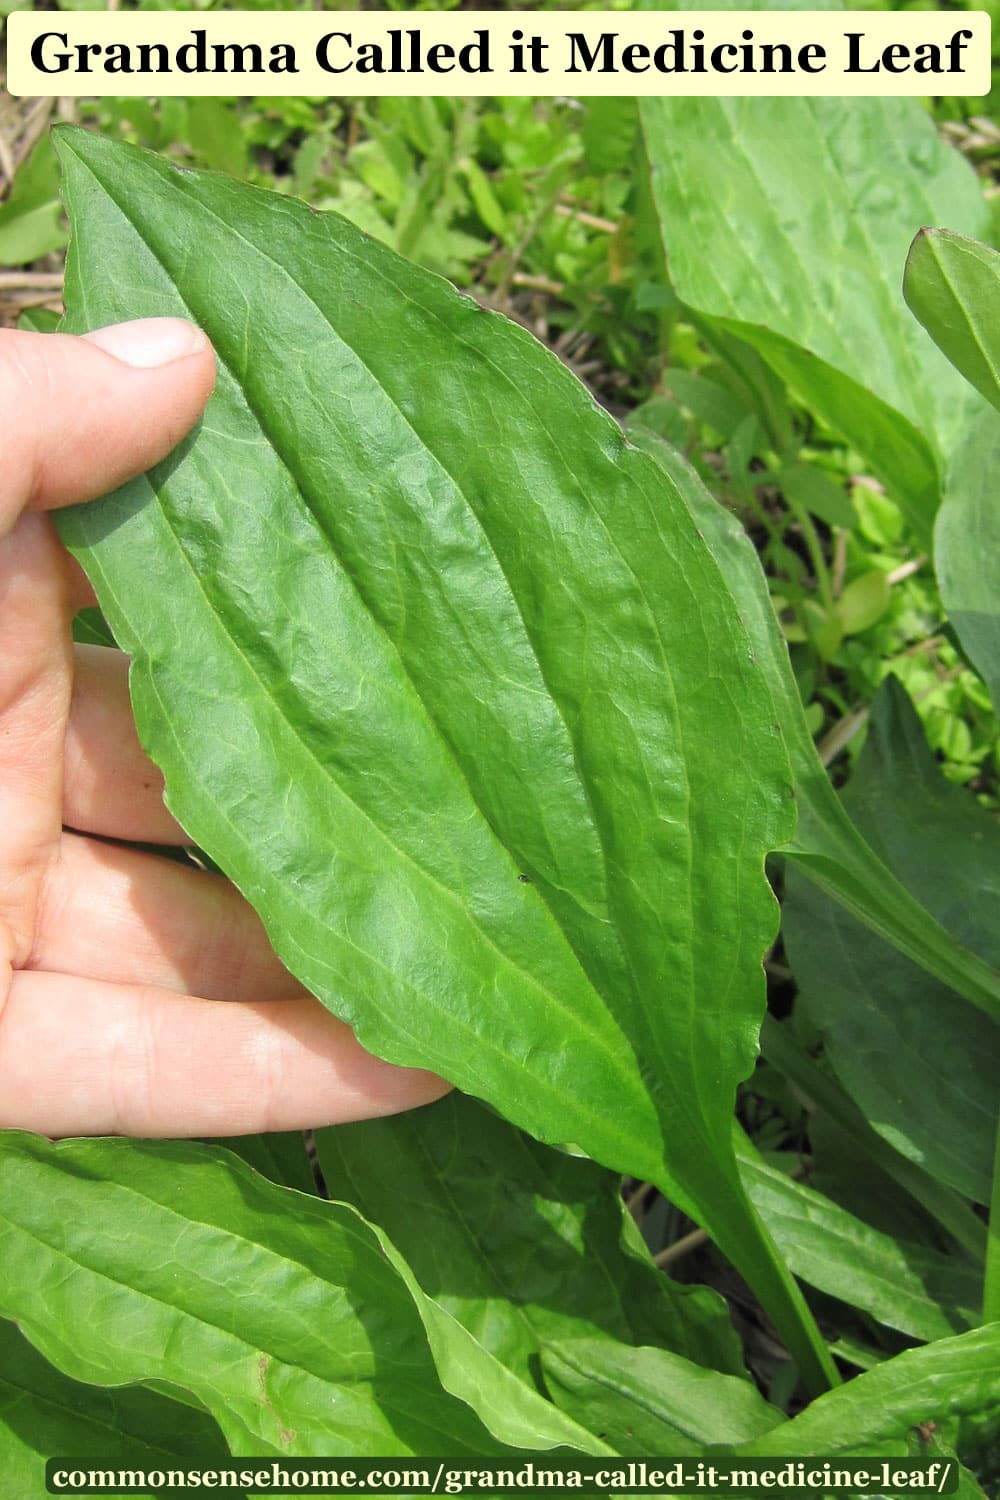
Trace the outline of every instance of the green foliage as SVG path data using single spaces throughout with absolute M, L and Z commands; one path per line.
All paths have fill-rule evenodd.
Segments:
M 893 1443 L 887 1451 L 905 1452 L 898 1435 L 926 1420 L 922 1414 L 931 1410 L 943 1420 L 970 1412 L 996 1411 L 1000 1398 L 1000 1363 L 996 1360 L 1000 1328 L 990 1323 L 979 1329 L 904 1353 L 821 1398 L 794 1419 L 742 1448 L 741 1452 L 774 1455 L 806 1455 L 872 1451 L 875 1444 Z
M 878 1131 L 906 1155 L 974 1201 L 989 1201 L 993 1154 L 992 1126 L 1000 1110 L 1000 1033 L 988 1017 L 866 930 L 850 915 L 793 868 L 787 872 L 783 913 L 783 938 L 811 1020 L 824 1037 L 826 1054 L 835 1072 Z M 1000 826 L 961 790 L 942 779 L 905 692 L 892 677 L 883 684 L 874 704 L 866 745 L 843 802 L 853 820 L 897 877 L 962 945 L 1000 964 L 1000 952 L 993 917 L 1000 874 Z
M 924 229 L 914 240 L 907 261 L 904 284 L 907 303 L 951 362 L 994 406 L 1000 405 L 1000 373 L 997 368 L 996 330 L 987 312 L 1000 275 L 1000 255 L 988 246 L 951 231 Z
M 617 1191 L 618 1179 L 591 1161 L 545 1148 L 472 1099 L 456 1094 L 422 1111 L 317 1133 L 319 1156 L 328 1188 L 389 1232 L 423 1288 L 510 1368 L 532 1381 L 540 1354 L 556 1340 L 605 1335 L 610 1342 L 635 1345 L 654 1341 L 693 1362 L 735 1375 L 744 1375 L 740 1350 L 723 1301 L 707 1289 L 676 1284 L 653 1269 Z
M 351 226 L 208 177 L 195 177 L 79 132 L 59 137 L 77 231 L 68 281 L 77 329 L 118 319 L 141 285 L 152 309 L 193 314 L 211 335 L 223 367 L 202 441 L 180 462 L 118 493 L 116 514 L 84 508 L 64 518 L 62 532 L 98 582 L 117 576 L 108 622 L 133 659 L 132 689 L 141 736 L 163 761 L 170 803 L 189 833 L 256 902 L 276 949 L 297 976 L 389 1060 L 432 1068 L 546 1140 L 571 1139 L 605 1164 L 652 1179 L 703 1222 L 769 1302 L 817 1384 L 825 1361 L 790 1284 L 743 1198 L 730 1146 L 730 1101 L 752 1063 L 754 1028 L 763 1007 L 758 956 L 775 930 L 762 856 L 792 833 L 789 773 L 768 690 L 743 644 L 741 621 L 679 485 L 625 442 L 559 363 L 525 335 L 359 235 Z M 262 595 L 277 571 L 290 614 L 275 617 L 267 659 L 250 647 L 244 600 Z M 720 863 L 717 827 L 687 810 L 716 798 L 746 807 L 739 845 Z M 190 499 L 227 473 L 220 504 L 238 487 L 245 525 L 205 524 Z M 96 297 L 78 269 L 100 245 L 119 249 L 119 273 Z M 251 788 L 268 839 L 236 832 L 231 796 Z M 159 674 L 160 641 L 182 618 L 190 655 Z M 249 293 L 277 318 L 235 328 L 224 311 Z M 217 746 L 195 782 L 179 745 Z M 239 745 L 280 743 L 280 761 L 244 760 Z M 188 246 L 194 237 L 218 247 L 191 276 Z M 151 610 L 145 581 L 152 567 L 168 585 Z M 317 702 L 337 707 L 338 731 L 332 739 Z M 727 677 L 725 696 L 703 691 L 714 672 Z M 325 621 L 341 620 L 340 647 L 332 653 Z M 693 629 L 692 650 L 681 656 L 668 644 Z M 247 528 L 268 534 L 266 549 L 246 547 Z M 405 355 L 410 339 L 425 351 L 419 366 Z M 695 1023 L 706 1045 L 688 1050 Z
M 606 1431 L 617 1452 L 630 1457 L 662 1452 L 686 1457 L 703 1453 L 708 1445 L 746 1442 L 783 1424 L 782 1412 L 768 1405 L 751 1383 L 697 1369 L 661 1348 L 629 1348 L 580 1337 L 548 1344 L 541 1355 L 545 1380 L 555 1402 L 583 1423 Z
M 954 234 L 926 233 L 910 255 L 905 303 L 896 289 L 915 230 L 934 218 L 986 239 L 990 224 L 975 179 L 911 103 L 795 101 L 649 101 L 639 114 L 630 102 L 391 100 L 99 101 L 96 132 L 60 135 L 73 237 L 66 327 L 179 311 L 208 329 L 221 364 L 207 421 L 160 470 L 60 522 L 105 608 L 77 621 L 77 635 L 129 649 L 137 720 L 183 826 L 253 900 L 287 966 L 381 1056 L 438 1069 L 465 1091 L 411 1116 L 318 1133 L 323 1199 L 297 1136 L 186 1146 L 0 1136 L 0 1299 L 7 1385 L 0 1385 L 0 1453 L 33 1497 L 47 1452 L 102 1452 L 92 1430 L 110 1422 L 117 1451 L 412 1454 L 569 1450 L 594 1453 L 959 1454 L 963 1497 L 996 1480 L 1000 1439 L 1000 1192 L 994 1166 L 1000 961 L 989 918 L 996 862 L 996 556 L 990 482 L 1000 430 L 962 374 L 993 400 L 994 252 Z M 603 397 L 627 406 L 628 440 L 549 351 L 435 276 L 439 272 L 531 325 L 570 360 L 584 348 Z M 718 1290 L 729 1285 L 732 1261 L 782 1339 L 736 1338 Z M 764 860 L 785 898 L 767 1022 L 760 964 L 778 930 Z M 252 188 L 135 152 L 121 138 L 251 181 Z M 838 775 L 841 799 L 822 762 L 863 722 Z M 672 1262 L 662 1274 L 618 1193 L 622 1172 L 648 1244 Z M 712 1238 L 688 1263 L 678 1256 L 693 1222 Z M 260 191 L 279 186 L 335 216 Z
M 199 1146 L 102 1141 L 52 1143 L 6 1131 L 0 1138 L 4 1162 L 0 1227 L 5 1273 L 0 1308 L 57 1366 L 79 1381 L 109 1384 L 142 1381 L 194 1402 L 216 1418 L 233 1453 L 319 1453 L 340 1447 L 371 1454 L 429 1452 L 442 1442 L 455 1453 L 502 1452 L 464 1399 L 487 1403 L 489 1420 L 524 1444 L 526 1436 L 543 1448 L 568 1439 L 598 1452 L 602 1449 L 506 1372 L 428 1299 L 414 1295 L 390 1245 L 350 1209 L 275 1187 L 231 1157 Z M 116 1236 L 93 1252 L 94 1227 L 97 1222 L 117 1225 Z M 457 1396 L 444 1389 L 445 1369 L 458 1374 L 464 1390 Z M 182 1274 L 193 1263 L 201 1269 L 193 1279 Z
M 95 1459 L 146 1462 L 167 1466 L 225 1460 L 228 1450 L 210 1417 L 142 1387 L 105 1388 L 72 1380 L 43 1358 L 12 1322 L 0 1321 L 0 1423 L 5 1483 L 12 1495 L 28 1497 L 39 1494 L 44 1460 L 70 1453 Z
M 50 138 L 43 136 L 17 172 L 9 195 L 0 206 L 0 265 L 17 266 L 31 262 L 65 246 L 68 239 L 58 193 L 58 164 Z
M 641 112 L 648 152 L 655 165 L 653 197 L 669 251 L 670 276 L 679 297 L 692 311 L 752 344 L 798 398 L 854 448 L 886 483 L 921 535 L 928 536 L 939 493 L 938 464 L 958 439 L 975 406 L 967 385 L 928 351 L 921 331 L 908 316 L 899 289 L 899 271 L 916 224 L 943 221 L 981 235 L 988 229 L 985 207 L 971 171 L 937 140 L 932 123 L 918 104 L 874 99 L 855 100 L 848 115 L 839 100 L 663 99 L 643 101 Z M 705 240 L 727 247 L 723 255 L 705 255 Z
M 793 1271 L 809 1284 L 889 1326 L 927 1343 L 977 1324 L 983 1281 L 975 1267 L 930 1245 L 882 1233 L 783 1170 L 788 1155 L 775 1153 L 776 1165 L 768 1164 L 744 1140 L 736 1147 L 741 1158 L 741 1172 L 749 1194 Z
M 701 531 L 721 565 L 752 644 L 754 659 L 764 670 L 776 721 L 788 745 L 799 810 L 798 829 L 786 847 L 813 881 L 825 889 L 870 928 L 995 1017 L 1000 999 L 998 971 L 956 943 L 892 874 L 846 814 L 819 761 L 796 688 L 764 580 L 745 532 L 734 518 L 693 482 L 683 460 L 659 439 L 638 429 L 633 434 L 636 442 L 652 451 L 666 471 L 682 483 Z

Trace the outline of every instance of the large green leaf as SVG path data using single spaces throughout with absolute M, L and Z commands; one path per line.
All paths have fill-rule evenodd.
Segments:
M 789 749 L 799 815 L 797 831 L 784 850 L 820 888 L 826 891 L 869 928 L 993 1017 L 1000 1017 L 1000 974 L 980 957 L 963 947 L 897 878 L 859 832 L 833 788 L 813 743 L 759 559 L 743 526 L 708 494 L 684 459 L 659 438 L 638 428 L 631 437 L 654 457 L 672 478 L 716 561 L 739 610 L 757 664 L 761 667 L 771 692 L 775 716 Z
M 917 1243 L 911 1243 L 876 1230 L 830 1199 L 760 1158 L 747 1140 L 738 1147 L 743 1180 L 756 1207 L 793 1271 L 806 1282 L 864 1312 L 887 1326 L 928 1342 L 977 1325 L 982 1291 L 982 1275 L 969 1263 Z
M 935 564 L 941 595 L 949 618 L 967 654 L 988 685 L 995 708 L 1000 706 L 1000 521 L 996 493 L 996 476 L 1000 469 L 1000 416 L 989 408 L 980 415 L 957 450 L 947 476 L 945 493 L 935 529 Z
M 68 1376 L 95 1384 L 144 1381 L 212 1412 L 234 1453 L 323 1454 L 489 1453 L 505 1451 L 457 1390 L 503 1438 L 528 1449 L 565 1445 L 593 1452 L 608 1451 L 505 1369 L 418 1288 L 392 1244 L 351 1209 L 272 1185 L 228 1152 L 192 1144 L 84 1140 L 53 1143 L 14 1131 L 0 1134 L 0 1316 L 15 1317 L 32 1343 Z
M 862 1454 L 889 1441 L 906 1437 L 909 1430 L 929 1420 L 940 1422 L 963 1415 L 995 1413 L 1000 1405 L 1000 1324 L 992 1323 L 976 1330 L 907 1351 L 819 1398 L 792 1420 L 739 1449 L 742 1453 L 774 1456 Z
M 950 362 L 995 407 L 1000 407 L 1000 337 L 997 326 L 997 306 L 1000 299 L 1000 252 L 953 230 L 923 228 L 913 241 L 905 267 L 904 294 L 909 306 Z
M 814 1387 L 833 1374 L 800 1299 L 744 1199 L 732 1154 L 729 1122 L 736 1083 L 751 1067 L 762 1004 L 760 956 L 776 925 L 762 854 L 792 833 L 789 771 L 765 685 L 726 587 L 676 488 L 536 341 L 332 216 L 75 131 L 59 135 L 75 241 L 66 283 L 71 330 L 141 314 L 187 313 L 208 330 L 220 358 L 219 381 L 199 434 L 152 474 L 98 505 L 63 515 L 63 532 L 91 574 L 116 638 L 134 655 L 131 688 L 141 737 L 165 771 L 170 805 L 190 834 L 247 893 L 287 966 L 386 1058 L 436 1069 L 545 1140 L 573 1139 L 602 1162 L 656 1180 L 706 1226 L 771 1307 Z
M 792 867 L 786 873 L 783 927 L 786 949 L 812 1020 L 822 1033 L 831 1066 L 872 1125 L 899 1150 L 973 1201 L 989 1202 L 996 1118 L 1000 1107 L 1000 1027 L 873 934 Z M 996 913 L 1000 889 L 1000 826 L 963 789 L 946 782 L 928 748 L 920 722 L 897 678 L 886 679 L 873 702 L 866 744 L 843 801 L 854 821 L 893 872 L 960 942 L 996 965 L 1000 960 Z
M 617 1177 L 591 1161 L 541 1145 L 474 1100 L 455 1093 L 434 1105 L 402 1115 L 319 1132 L 317 1144 L 328 1189 L 335 1198 L 348 1200 L 389 1235 L 424 1290 L 474 1334 L 477 1340 L 526 1380 L 533 1379 L 543 1342 L 604 1336 L 630 1344 L 657 1343 L 699 1364 L 743 1376 L 742 1353 L 724 1301 L 706 1288 L 676 1284 L 653 1266 L 632 1219 L 623 1209 Z
M 641 101 L 640 111 L 652 175 L 652 187 L 673 285 L 685 305 L 752 344 L 807 406 L 850 442 L 892 489 L 918 531 L 928 538 L 939 493 L 939 469 L 979 404 L 908 315 L 899 286 L 908 246 L 921 224 L 946 221 L 974 235 L 988 232 L 989 215 L 974 175 L 962 159 L 938 139 L 932 119 L 915 99 L 854 99 L 849 111 L 835 98 L 697 99 L 665 97 Z
M 48 1458 L 68 1455 L 161 1464 L 171 1467 L 186 1462 L 226 1461 L 229 1455 L 216 1424 L 207 1415 L 179 1405 L 154 1392 L 139 1387 L 108 1389 L 83 1385 L 66 1377 L 46 1361 L 11 1322 L 0 1321 L 0 1464 L 5 1494 L 16 1500 L 42 1500 L 46 1496 L 45 1463 Z
M 768 1404 L 751 1382 L 699 1368 L 661 1348 L 631 1347 L 606 1340 L 580 1339 L 555 1341 L 542 1349 L 542 1372 L 554 1399 L 580 1422 L 604 1434 L 617 1452 L 624 1455 L 680 1457 L 702 1453 L 707 1445 L 747 1442 L 785 1422 L 781 1410 Z

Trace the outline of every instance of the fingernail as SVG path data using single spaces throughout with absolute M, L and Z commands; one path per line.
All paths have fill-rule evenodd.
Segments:
M 156 317 L 126 322 L 98 329 L 84 335 L 86 339 L 123 362 L 137 368 L 150 368 L 160 366 L 200 351 L 207 346 L 208 341 L 205 334 L 192 323 L 174 317 Z

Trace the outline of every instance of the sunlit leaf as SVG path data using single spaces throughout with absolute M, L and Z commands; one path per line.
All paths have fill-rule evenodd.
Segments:
M 945 494 L 935 529 L 935 565 L 943 603 L 950 621 L 968 655 L 986 682 L 995 707 L 1000 703 L 1000 512 L 997 506 L 995 480 L 1000 462 L 1000 416 L 988 408 L 972 426 L 964 443 L 957 450 L 947 478 Z
M 900 283 L 908 246 L 921 224 L 946 222 L 974 235 L 988 233 L 989 217 L 976 178 L 959 154 L 941 142 L 928 112 L 915 100 L 855 98 L 846 112 L 839 98 L 665 98 L 643 99 L 640 108 L 656 206 L 674 288 L 685 305 L 753 345 L 803 402 L 852 445 L 891 489 L 920 533 L 929 538 L 940 489 L 940 471 L 979 404 L 906 311 Z
M 599 1340 L 556 1341 L 542 1349 L 542 1365 L 546 1382 L 557 1402 L 586 1426 L 596 1424 L 619 1454 L 648 1456 L 653 1453 L 671 1457 L 697 1455 L 709 1444 L 745 1442 L 784 1423 L 783 1412 L 767 1403 L 752 1383 L 698 1368 L 664 1350 L 651 1347 L 634 1348 Z
M 789 1422 L 739 1449 L 742 1453 L 773 1456 L 863 1454 L 889 1441 L 906 1438 L 918 1424 L 968 1414 L 995 1413 L 1000 1403 L 1000 1324 L 994 1323 L 949 1339 L 944 1339 L 901 1354 L 818 1399 Z
M 822 1194 L 761 1159 L 746 1142 L 739 1151 L 744 1182 L 758 1210 L 792 1269 L 806 1282 L 877 1319 L 881 1323 L 928 1342 L 977 1325 L 982 1291 L 982 1275 L 969 1263 L 916 1243 L 905 1242 L 873 1228 Z
M 914 239 L 906 264 L 904 288 L 907 303 L 950 362 L 995 407 L 1000 407 L 1000 346 L 996 315 L 1000 286 L 1000 253 L 989 246 L 949 229 L 924 228 Z
M 107 1385 L 138 1381 L 172 1391 L 212 1412 L 233 1452 L 314 1454 L 493 1453 L 504 1449 L 463 1398 L 451 1393 L 457 1383 L 486 1419 L 523 1447 L 577 1446 L 606 1450 L 507 1371 L 416 1288 L 399 1253 L 352 1209 L 272 1185 L 227 1152 L 189 1144 L 105 1140 L 52 1142 L 8 1130 L 0 1133 L 0 1316 L 15 1316 L 30 1341 L 59 1369 L 74 1379 Z
M 257 907 L 286 965 L 384 1057 L 434 1068 L 544 1140 L 573 1140 L 604 1164 L 656 1180 L 705 1225 L 763 1297 L 816 1389 L 834 1374 L 800 1299 L 744 1198 L 731 1150 L 730 1119 L 736 1084 L 751 1068 L 763 1001 L 760 956 L 775 929 L 775 909 L 763 875 L 763 852 L 790 837 L 794 817 L 788 769 L 768 690 L 727 587 L 674 482 L 632 448 L 571 375 L 529 336 L 329 215 L 75 131 L 59 135 L 75 242 L 66 285 L 71 330 L 141 314 L 186 313 L 207 328 L 220 358 L 219 383 L 199 432 L 157 470 L 98 505 L 62 515 L 62 531 L 89 570 L 116 638 L 134 655 L 131 686 L 140 735 L 165 772 L 171 810 Z

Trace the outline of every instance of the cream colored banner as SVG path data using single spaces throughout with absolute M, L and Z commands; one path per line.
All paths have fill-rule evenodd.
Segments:
M 986 13 L 957 11 L 539 12 L 168 12 L 19 11 L 8 17 L 8 87 L 14 95 L 492 95 L 981 95 L 990 90 L 990 19 Z

